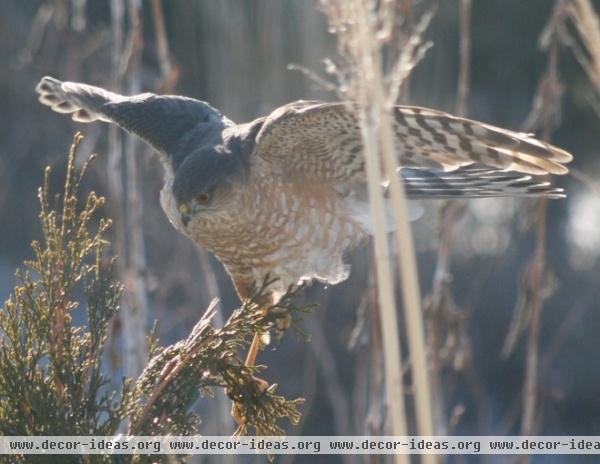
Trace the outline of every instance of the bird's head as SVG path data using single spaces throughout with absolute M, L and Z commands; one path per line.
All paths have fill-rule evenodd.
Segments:
M 244 182 L 246 170 L 243 159 L 238 155 L 230 152 L 223 147 L 213 147 L 205 149 L 201 149 L 189 155 L 181 164 L 176 171 L 172 188 L 182 222 L 185 227 L 194 217 L 201 216 L 205 217 L 223 210 L 235 200 L 235 190 Z

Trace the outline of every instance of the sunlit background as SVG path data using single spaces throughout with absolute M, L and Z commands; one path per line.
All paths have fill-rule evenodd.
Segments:
M 61 169 L 74 132 L 82 131 L 85 137 L 80 154 L 98 153 L 86 186 L 109 198 L 106 212 L 122 222 L 111 198 L 110 177 L 109 152 L 113 146 L 106 124 L 81 125 L 38 104 L 34 88 L 42 75 L 114 88 L 116 81 L 126 93 L 131 71 L 122 55 L 115 58 L 115 40 L 127 44 L 131 6 L 126 0 L 5 0 L 0 3 L 0 277 L 0 297 L 6 298 L 14 285 L 14 270 L 31 255 L 30 242 L 39 237 L 37 193 L 46 164 Z M 252 120 L 295 98 L 333 100 L 337 97 L 288 65 L 295 64 L 328 78 L 322 60 L 337 57 L 336 42 L 315 2 L 307 0 L 198 0 L 161 3 L 166 36 L 157 33 L 157 17 L 151 1 L 141 1 L 141 61 L 139 67 L 139 91 L 171 92 L 206 100 L 236 122 Z M 600 263 L 600 160 L 600 121 L 588 102 L 593 91 L 576 60 L 564 49 L 558 66 L 564 89 L 561 124 L 551 135 L 554 143 L 574 153 L 573 174 L 557 181 L 568 193 L 568 199 L 549 202 L 546 291 L 540 339 L 540 406 L 537 417 L 537 434 L 600 435 Z M 447 433 L 497 435 L 519 432 L 526 335 L 519 338 L 510 356 L 500 356 L 515 310 L 519 305 L 524 268 L 534 250 L 534 202 L 509 198 L 471 201 L 456 227 L 452 245 L 451 286 L 454 301 L 440 349 L 446 356 L 440 373 Z M 284 425 L 289 435 L 357 435 L 382 433 L 384 420 L 380 344 L 375 316 L 370 243 L 365 243 L 349 259 L 354 269 L 348 281 L 331 289 L 316 284 L 304 293 L 305 301 L 320 303 L 317 312 L 303 320 L 310 344 L 290 331 L 274 350 L 264 352 L 259 359 L 270 367 L 262 374 L 289 397 L 306 397 L 300 426 Z M 539 37 L 550 16 L 553 0 L 473 0 L 469 117 L 505 127 L 519 130 L 528 116 L 547 57 L 539 48 Z M 175 231 L 157 204 L 163 169 L 147 147 L 136 146 L 141 194 L 141 211 L 146 265 L 140 272 L 147 293 L 149 318 L 146 331 L 156 319 L 161 342 L 171 343 L 186 335 L 210 302 L 218 296 L 223 317 L 239 304 L 231 283 L 219 262 Z M 427 35 L 435 44 L 411 78 L 409 103 L 454 112 L 456 97 L 459 29 L 458 0 L 441 1 Z M 411 205 L 423 296 L 429 294 L 435 268 L 439 213 L 436 202 Z M 226 434 L 234 431 L 226 398 L 200 400 L 203 434 Z M 278 463 L 369 462 L 365 457 L 284 457 Z M 119 323 L 115 320 L 112 348 L 107 355 L 107 366 L 118 377 L 123 369 L 119 348 Z M 536 456 L 533 463 L 588 462 L 573 456 Z M 122 39 L 115 35 L 115 11 L 123 9 Z M 401 4 L 414 4 L 414 15 L 431 5 L 425 1 L 403 0 Z M 249 462 L 252 458 L 224 457 L 219 462 Z M 111 252 L 122 257 L 126 252 L 114 244 Z M 501 462 L 491 457 L 476 462 Z

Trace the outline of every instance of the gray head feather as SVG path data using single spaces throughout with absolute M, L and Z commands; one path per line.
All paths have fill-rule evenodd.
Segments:
M 221 145 L 214 147 L 203 147 L 187 155 L 183 160 L 176 171 L 172 189 L 175 198 L 178 204 L 187 203 L 201 194 L 207 194 L 211 197 L 244 181 L 247 169 L 244 161 L 238 153 L 231 152 Z

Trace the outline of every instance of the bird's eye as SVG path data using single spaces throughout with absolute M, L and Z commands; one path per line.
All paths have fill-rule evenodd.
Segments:
M 207 204 L 210 200 L 211 197 L 209 193 L 205 192 L 201 192 L 196 198 L 198 203 L 203 204 Z

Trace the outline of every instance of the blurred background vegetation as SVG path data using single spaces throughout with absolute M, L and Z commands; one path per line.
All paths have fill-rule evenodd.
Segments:
M 43 75 L 94 84 L 128 93 L 132 90 L 182 94 L 208 101 L 236 122 L 248 121 L 294 99 L 336 99 L 301 73 L 287 69 L 291 62 L 324 75 L 323 59 L 336 56 L 336 42 L 315 2 L 308 0 L 225 0 L 167 1 L 6 0 L 0 3 L 0 200 L 0 294 L 5 300 L 14 284 L 14 269 L 31 256 L 30 241 L 40 238 L 36 193 L 48 163 L 60 171 L 74 131 L 85 132 L 80 153 L 98 152 L 99 160 L 91 166 L 86 187 L 107 196 L 107 213 L 116 220 L 115 232 L 138 225 L 139 236 L 114 237 L 112 253 L 121 256 L 120 278 L 133 296 L 124 307 L 145 307 L 146 330 L 158 319 L 158 337 L 169 344 L 187 335 L 213 297 L 218 297 L 225 318 L 238 301 L 230 281 L 219 262 L 172 229 L 158 204 L 163 169 L 147 147 L 133 144 L 100 122 L 84 127 L 39 105 L 33 88 Z M 520 337 L 508 357 L 500 355 L 516 309 L 526 298 L 523 277 L 535 247 L 533 203 L 521 199 L 472 200 L 456 223 L 452 251 L 451 303 L 447 303 L 442 317 L 430 314 L 431 328 L 440 337 L 430 346 L 438 359 L 445 433 L 497 435 L 519 433 L 528 337 Z M 558 69 L 563 92 L 560 122 L 551 139 L 574 154 L 573 175 L 557 180 L 568 192 L 568 199 L 549 202 L 544 311 L 540 325 L 539 401 L 533 433 L 540 434 L 600 435 L 599 286 L 600 277 L 599 120 L 590 102 L 595 91 L 569 50 L 561 49 Z M 276 383 L 287 397 L 306 397 L 300 426 L 286 429 L 289 434 L 320 435 L 378 434 L 383 430 L 381 342 L 376 317 L 370 247 L 367 243 L 349 257 L 354 270 L 347 282 L 332 288 L 314 285 L 303 296 L 321 307 L 304 321 L 312 343 L 288 333 L 274 351 L 265 351 L 259 360 L 270 366 L 263 376 Z M 548 61 L 538 42 L 556 4 L 552 0 L 473 0 L 471 19 L 471 74 L 468 116 L 510 129 L 521 129 L 532 108 L 540 79 Z M 453 111 L 456 104 L 460 28 L 458 0 L 441 1 L 426 36 L 435 44 L 411 77 L 408 103 Z M 412 204 L 423 296 L 430 293 L 436 267 L 439 219 L 436 203 Z M 204 421 L 199 430 L 204 434 L 228 434 L 234 430 L 227 399 L 199 404 Z M 108 360 L 115 379 L 127 370 L 122 358 L 122 321 L 115 317 Z M 363 462 L 363 457 L 284 457 L 279 462 Z M 414 16 L 437 1 L 399 0 L 399 9 Z M 537 456 L 533 463 L 585 462 L 578 457 Z M 135 202 L 124 199 L 128 193 L 140 194 Z M 115 171 L 127 173 L 115 182 Z

